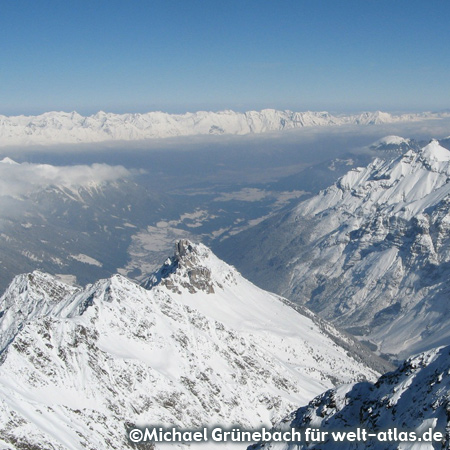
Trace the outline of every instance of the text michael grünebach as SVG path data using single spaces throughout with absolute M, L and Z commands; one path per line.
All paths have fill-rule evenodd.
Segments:
M 404 431 L 395 427 L 381 430 L 374 431 L 363 428 L 358 428 L 343 430 L 326 430 L 318 428 L 290 428 L 282 430 L 264 428 L 250 431 L 239 428 L 230 428 L 226 429 L 220 427 L 192 429 L 186 429 L 155 427 L 131 428 L 127 430 L 128 440 L 134 444 L 157 442 L 163 443 L 224 442 L 286 442 L 301 443 L 350 442 L 366 442 L 373 440 L 380 442 L 441 442 L 444 438 L 444 433 L 438 432 L 431 428 L 424 430 L 420 433 L 416 431 Z

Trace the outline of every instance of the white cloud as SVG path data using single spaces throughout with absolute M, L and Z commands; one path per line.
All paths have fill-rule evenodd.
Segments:
M 28 194 L 38 189 L 53 185 L 69 187 L 92 185 L 115 180 L 126 178 L 132 175 L 131 171 L 122 166 L 113 166 L 105 164 L 80 165 L 66 166 L 55 166 L 47 164 L 36 164 L 26 163 L 20 164 L 0 163 L 0 196 L 19 196 Z

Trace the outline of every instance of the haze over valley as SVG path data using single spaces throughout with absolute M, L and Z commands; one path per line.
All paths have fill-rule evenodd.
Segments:
M 232 136 L 206 136 L 140 141 L 135 143 L 97 144 L 7 147 L 3 149 L 2 180 L 0 201 L 4 206 L 0 215 L 1 238 L 0 245 L 14 263 L 3 262 L 1 283 L 3 290 L 15 275 L 38 268 L 63 277 L 70 276 L 73 281 L 82 285 L 119 272 L 139 281 L 157 267 L 172 248 L 175 239 L 186 237 L 217 247 L 230 238 L 327 187 L 353 167 L 366 165 L 375 157 L 390 158 L 403 149 L 385 147 L 369 148 L 372 144 L 387 135 L 401 131 L 410 132 L 411 122 L 401 124 L 350 125 L 326 127 L 319 126 L 260 135 Z M 422 127 L 414 137 L 417 148 L 445 128 L 448 118 L 420 122 Z

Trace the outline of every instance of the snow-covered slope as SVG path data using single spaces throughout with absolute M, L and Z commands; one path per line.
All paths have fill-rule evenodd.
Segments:
M 398 153 L 403 153 L 409 150 L 418 150 L 422 147 L 421 142 L 413 139 L 407 139 L 399 136 L 392 135 L 386 136 L 378 140 L 370 145 L 369 148 L 374 151 L 378 154 L 383 151 L 391 154 Z
M 312 315 L 297 311 L 277 296 L 263 291 L 241 277 L 235 270 L 218 259 L 204 246 L 181 241 L 174 256 L 142 287 L 119 275 L 100 281 L 81 290 L 75 290 L 39 273 L 16 278 L 0 302 L 2 334 L 13 336 L 0 356 L 0 446 L 5 449 L 76 450 L 86 449 L 107 450 L 129 448 L 125 431 L 126 426 L 160 424 L 193 427 L 209 424 L 256 426 L 274 423 L 299 404 L 337 383 L 374 378 L 375 372 L 360 361 L 368 355 L 347 336 Z M 20 309 L 21 305 L 27 309 L 20 316 L 11 313 Z
M 0 299 L 0 353 L 4 350 L 7 345 L 12 341 L 23 325 L 26 321 L 45 316 L 54 314 L 54 310 L 59 308 L 64 304 L 64 300 L 74 294 L 78 289 L 61 282 L 49 275 L 35 270 L 33 273 L 20 275 L 16 277 L 5 292 Z
M 410 140 L 411 139 L 406 139 L 399 136 L 391 135 L 380 139 L 371 145 L 371 147 L 375 148 L 379 148 L 385 146 L 399 146 L 405 144 L 409 144 Z
M 285 444 L 267 444 L 258 448 L 284 450 L 319 449 L 372 449 L 377 450 L 400 449 L 410 450 L 448 448 L 450 444 L 450 347 L 430 350 L 406 361 L 394 372 L 384 375 L 375 383 L 362 383 L 344 386 L 327 391 L 313 400 L 306 406 L 299 409 L 278 425 L 280 429 L 316 427 L 328 432 L 332 430 L 347 431 L 359 428 L 363 428 L 370 432 L 386 431 L 396 426 L 400 431 L 413 432 L 419 437 L 430 428 L 444 436 L 443 441 L 432 444 L 423 442 L 379 442 L 385 437 L 380 434 L 379 439 L 368 437 L 366 442 L 344 442 L 337 444 L 331 439 L 324 443 L 300 446 Z
M 0 146 L 19 145 L 47 145 L 63 143 L 98 142 L 116 140 L 135 140 L 204 134 L 233 134 L 242 135 L 252 133 L 261 133 L 302 127 L 353 124 L 376 124 L 434 119 L 450 115 L 445 113 L 440 114 L 432 113 L 393 115 L 379 111 L 347 116 L 334 116 L 326 112 L 297 112 L 266 109 L 261 111 L 236 112 L 229 110 L 217 112 L 202 111 L 178 115 L 159 112 L 151 112 L 144 114 L 118 114 L 99 112 L 94 115 L 85 117 L 77 113 L 50 112 L 37 116 L 0 116 Z
M 259 229 L 254 229 L 252 240 L 237 236 L 235 242 L 226 244 L 231 248 L 239 246 L 242 262 L 233 261 L 251 279 L 294 300 L 305 304 L 320 315 L 377 346 L 379 352 L 405 357 L 424 350 L 448 343 L 450 338 L 450 311 L 448 307 L 450 266 L 450 151 L 440 146 L 436 140 L 418 151 L 411 150 L 392 161 L 376 160 L 367 167 L 351 170 L 335 184 L 314 197 L 301 203 L 291 212 L 259 225 Z

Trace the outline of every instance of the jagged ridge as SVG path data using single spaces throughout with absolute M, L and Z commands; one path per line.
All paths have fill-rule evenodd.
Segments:
M 282 216 L 275 217 L 255 228 L 253 238 L 246 241 L 238 236 L 233 245 L 239 245 L 246 274 L 264 286 L 298 302 L 303 303 L 323 317 L 357 335 L 363 340 L 369 340 L 379 352 L 401 358 L 448 342 L 450 335 L 450 313 L 447 307 L 449 291 L 448 284 L 450 261 L 450 151 L 440 146 L 436 140 L 419 150 L 410 150 L 392 161 L 376 160 L 368 166 L 351 170 L 335 184 L 308 200 L 301 202 L 294 210 Z
M 379 442 L 375 439 L 370 439 L 366 442 L 343 442 L 338 445 L 341 450 L 354 449 L 371 449 L 376 450 L 426 448 L 448 448 L 450 440 L 450 375 L 448 370 L 450 363 L 450 346 L 432 350 L 418 355 L 406 361 L 394 372 L 385 374 L 375 383 L 361 383 L 330 390 L 317 397 L 306 406 L 300 408 L 280 423 L 277 428 L 284 429 L 288 427 L 305 428 L 310 427 L 319 428 L 324 431 L 363 428 L 369 432 L 385 430 L 394 427 L 406 431 L 414 431 L 419 436 L 430 428 L 440 432 L 444 435 L 443 443 L 428 444 L 415 442 Z M 274 446 L 267 444 L 258 448 L 283 450 L 306 449 L 329 449 L 336 448 L 337 444 L 330 440 L 324 443 L 299 446 L 286 444 Z
M 373 378 L 375 373 L 349 354 L 350 349 L 340 347 L 309 318 L 295 311 L 274 295 L 261 290 L 242 278 L 234 269 L 218 259 L 204 245 L 181 241 L 171 260 L 177 264 L 147 290 L 119 275 L 78 290 L 66 287 L 67 295 L 60 295 L 63 289 L 47 275 L 33 273 L 33 279 L 41 278 L 45 283 L 41 297 L 36 283 L 29 287 L 28 303 L 34 308 L 49 293 L 55 291 L 54 307 L 23 317 L 15 328 L 17 332 L 2 353 L 0 372 L 0 442 L 5 449 L 37 448 L 41 450 L 94 448 L 98 450 L 129 448 L 125 433 L 125 425 L 163 424 L 190 427 L 215 424 L 253 426 L 273 423 L 294 406 L 338 382 Z M 15 291 L 12 287 L 0 301 L 2 311 Z M 17 287 L 24 285 L 19 277 L 12 284 Z M 21 296 L 14 298 L 19 305 Z

